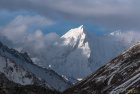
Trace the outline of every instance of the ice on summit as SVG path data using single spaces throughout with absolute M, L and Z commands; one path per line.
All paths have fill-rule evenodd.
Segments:
M 69 38 L 74 38 L 78 39 L 83 33 L 84 35 L 84 31 L 83 26 L 82 24 L 80 27 L 69 30 L 69 31 L 65 34 L 60 38 L 66 38 L 64 39 Z
M 54 58 L 50 60 L 52 67 L 52 68 L 60 74 L 62 75 L 66 75 L 68 77 L 76 79 L 79 78 L 83 78 L 85 77 L 92 72 L 90 69 L 90 67 L 88 65 L 88 59 L 90 56 L 91 51 L 89 45 L 88 41 L 87 40 L 87 36 L 83 28 L 83 25 L 80 26 L 80 27 L 73 29 L 70 30 L 65 34 L 61 37 L 62 42 L 57 45 L 62 48 L 60 48 L 56 50 L 55 49 L 52 51 L 55 51 L 55 55 L 52 56 L 55 56 L 51 58 Z

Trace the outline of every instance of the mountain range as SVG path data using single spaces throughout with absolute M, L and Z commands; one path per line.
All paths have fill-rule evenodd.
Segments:
M 76 28 L 70 30 L 55 41 L 54 42 L 48 49 L 45 49 L 48 51 L 44 54 L 47 56 L 39 56 L 33 57 L 40 59 L 37 61 L 35 61 L 36 64 L 45 68 L 51 67 L 51 69 L 52 69 L 58 73 L 58 74 L 63 76 L 71 82 L 74 83 L 78 82 L 78 80 L 80 80 L 86 77 L 90 74 L 98 69 L 98 68 L 107 63 L 112 59 L 127 49 L 132 45 L 136 43 L 133 39 L 128 42 L 126 41 L 125 37 L 121 36 L 123 35 L 120 31 L 116 31 L 105 35 L 97 35 L 91 32 L 86 31 L 86 30 L 82 24 L 80 27 Z M 27 51 L 28 53 L 28 50 L 24 50 Z M 30 53 L 31 55 L 33 54 L 31 53 Z
M 117 31 L 111 33 L 107 35 L 98 36 L 90 32 L 87 32 L 84 28 L 84 26 L 80 26 L 80 27 L 70 30 L 65 34 L 56 40 L 51 43 L 51 46 L 47 47 L 47 51 L 46 56 L 34 54 L 30 49 L 22 49 L 22 51 L 18 51 L 5 45 L 3 40 L 1 40 L 3 43 L 0 42 L 0 73 L 2 77 L 0 81 L 1 84 L 0 89 L 4 92 L 6 92 L 2 94 L 16 94 L 14 93 L 9 93 L 17 89 L 21 90 L 25 93 L 29 91 L 34 93 L 32 94 L 40 94 L 33 88 L 39 88 L 40 91 L 42 91 L 42 94 L 49 92 L 46 94 L 56 94 L 59 92 L 65 92 L 62 94 L 116 94 L 123 93 L 127 91 L 132 88 L 139 88 L 140 79 L 139 70 L 139 56 L 140 44 L 138 43 L 130 48 L 128 47 L 136 43 L 135 39 L 126 43 L 125 37 L 119 37 L 122 36 L 122 33 Z M 8 87 L 7 83 L 11 83 Z M 125 49 L 129 48 L 128 50 Z
M 72 85 L 71 84 L 71 83 L 66 80 L 66 79 L 59 75 L 54 71 L 50 69 L 48 69 L 42 68 L 34 64 L 33 63 L 31 59 L 29 57 L 27 53 L 20 53 L 17 51 L 13 49 L 11 49 L 1 43 L 0 44 L 0 72 L 4 74 L 10 80 L 16 83 L 23 85 L 30 85 L 35 84 L 43 86 L 50 87 L 54 88 L 54 89 L 62 91 Z
M 121 36 L 121 32 L 113 32 L 107 35 L 105 35 L 99 36 L 91 32 L 86 31 L 83 25 L 79 26 L 81 27 L 75 28 L 70 30 L 59 38 L 56 39 L 58 40 L 53 41 L 52 45 L 45 49 L 47 51 L 43 51 L 38 54 L 32 52 L 35 50 L 32 50 L 24 48 L 21 50 L 24 52 L 28 52 L 32 58 L 35 64 L 44 68 L 50 68 L 57 72 L 58 74 L 63 76 L 70 81 L 70 82 L 75 83 L 79 80 L 80 80 L 87 76 L 96 70 L 104 64 L 108 62 L 116 56 L 118 55 L 126 49 L 131 45 L 135 43 L 133 41 L 129 43 L 125 43 L 124 37 L 118 38 L 118 36 Z M 39 55 L 42 54 L 44 55 Z

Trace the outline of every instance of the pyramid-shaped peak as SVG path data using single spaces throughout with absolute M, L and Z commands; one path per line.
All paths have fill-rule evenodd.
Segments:
M 77 28 L 72 29 L 67 32 L 67 33 L 62 36 L 62 37 L 66 37 L 64 38 L 69 37 L 75 37 L 73 36 L 78 37 L 80 35 L 85 34 L 85 32 L 83 27 L 85 26 L 82 25 Z

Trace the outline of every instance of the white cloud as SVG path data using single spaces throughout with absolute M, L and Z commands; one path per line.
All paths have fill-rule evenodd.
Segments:
M 38 27 L 35 31 L 32 31 L 31 33 L 30 28 L 32 28 L 32 25 L 37 25 L 37 27 L 47 26 L 53 23 L 47 19 L 40 16 L 17 16 L 16 18 L 7 25 L 3 27 L 0 28 L 0 41 L 4 42 L 4 44 L 8 45 L 10 47 L 17 49 L 19 51 L 27 52 L 29 53 L 31 58 L 36 61 L 39 62 L 45 62 L 47 61 L 43 59 L 46 58 L 47 58 L 48 48 L 52 46 L 60 37 L 55 33 L 51 33 L 47 34 L 43 33 Z
M 114 37 L 116 39 L 122 42 L 124 46 L 124 43 L 126 45 L 130 45 L 128 47 L 135 44 L 136 43 L 140 41 L 140 32 L 132 30 L 126 31 L 120 30 L 118 30 L 109 34 Z
M 8 42 L 8 45 L 9 44 L 13 47 L 21 50 L 22 49 L 26 50 L 24 51 L 29 51 L 31 53 L 33 52 L 35 55 L 40 54 L 41 54 L 40 51 L 42 51 L 46 52 L 46 48 L 53 44 L 59 37 L 56 33 L 52 33 L 46 34 L 44 33 L 39 29 L 43 26 L 47 26 L 52 24 L 53 23 L 52 21 L 45 18 L 41 16 L 18 16 L 13 20 L 9 23 L 9 24 L 5 26 L 0 28 L 0 38 L 1 36 L 0 40 L 4 42 L 7 42 Z M 31 26 L 34 25 L 38 27 L 40 27 L 35 30 L 36 31 L 31 31 L 29 30 L 33 27 Z M 11 43 L 10 44 L 9 42 L 13 42 Z M 6 39 L 7 41 L 4 40 Z M 4 43 L 6 44 L 7 44 L 7 43 Z
M 20 38 L 24 38 L 26 30 L 27 30 L 27 26 L 25 25 L 21 25 L 17 26 L 16 27 L 14 26 L 7 26 L 3 29 L 2 29 L 0 33 L 5 36 L 10 40 L 17 42 L 18 41 L 22 39 Z
M 41 16 L 20 16 L 22 15 L 18 16 L 12 21 L 7 25 L 5 27 L 1 27 L 1 31 L 0 33 L 8 38 L 8 39 L 13 41 L 14 42 L 22 42 L 27 36 L 30 31 L 28 30 L 34 27 L 31 27 L 34 25 L 41 28 L 41 27 L 46 26 L 53 24 L 55 23 L 49 19 L 46 18 Z M 43 35 L 44 34 L 40 31 L 41 32 L 37 31 L 34 33 L 35 37 L 42 37 Z

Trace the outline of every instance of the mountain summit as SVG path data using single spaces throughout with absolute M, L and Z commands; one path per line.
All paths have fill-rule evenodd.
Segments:
M 66 34 L 65 34 L 60 38 L 68 38 L 73 37 L 77 38 L 81 35 L 85 33 L 83 26 L 82 24 L 80 27 L 69 30 Z
M 59 43 L 56 44 L 54 48 L 51 49 L 50 52 L 51 55 L 48 55 L 49 60 L 50 64 L 54 70 L 58 72 L 59 74 L 64 75 L 69 79 L 74 80 L 79 79 L 85 77 L 89 74 L 91 73 L 90 67 L 88 65 L 88 58 L 90 57 L 91 51 L 89 45 L 89 43 L 87 39 L 87 33 L 84 31 L 83 26 L 80 26 L 80 27 L 73 29 L 70 30 L 65 34 L 61 37 Z
M 90 57 L 91 50 L 90 49 L 88 38 L 88 37 L 87 33 L 84 29 L 82 24 L 80 27 L 73 29 L 72 29 L 62 36 L 61 39 L 63 39 L 63 45 L 68 45 L 72 47 L 73 47 L 74 50 L 74 48 L 81 49 L 82 50 L 85 56 L 86 57 Z
M 67 66 L 66 70 L 69 75 L 70 76 L 76 78 L 74 77 L 78 78 L 82 78 L 86 76 L 87 76 L 87 74 L 91 73 L 91 71 L 88 65 L 88 58 L 90 57 L 91 51 L 89 44 L 87 33 L 83 28 L 83 25 L 80 26 L 80 27 L 73 29 L 72 29 L 62 36 L 61 38 L 63 41 L 61 45 L 62 45 L 67 48 L 65 50 L 64 48 L 66 55 L 65 53 L 66 59 L 65 57 L 66 63 L 65 61 L 65 66 Z M 78 65 L 78 69 L 77 67 Z M 69 67 L 70 66 L 72 67 Z

